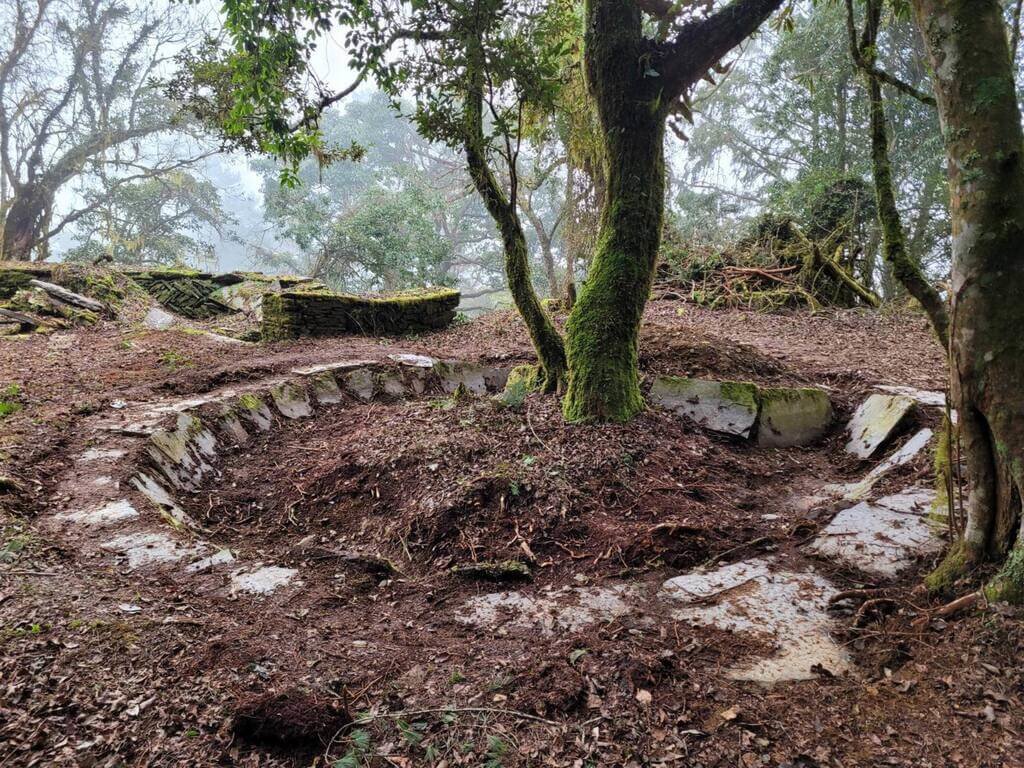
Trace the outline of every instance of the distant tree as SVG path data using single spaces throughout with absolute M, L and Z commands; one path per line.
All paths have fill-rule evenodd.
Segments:
M 181 116 L 153 81 L 170 50 L 187 39 L 174 9 L 158 12 L 137 9 L 118 0 L 10 0 L 0 5 L 0 217 L 3 223 L 0 258 L 28 260 L 36 248 L 43 258 L 50 238 L 103 203 L 94 193 L 87 204 L 74 204 L 60 216 L 56 210 L 57 194 L 75 180 L 82 190 L 99 187 L 112 192 L 117 186 L 183 166 L 192 155 L 180 146 L 157 149 L 158 135 L 167 141 L 182 128 Z
M 218 191 L 212 184 L 183 171 L 164 173 L 156 177 L 124 184 L 116 184 L 109 190 L 101 189 L 93 193 L 103 203 L 95 208 L 88 199 L 84 212 L 74 225 L 75 244 L 64 256 L 69 261 L 109 262 L 139 266 L 176 265 L 206 266 L 217 264 L 217 256 L 211 235 L 226 237 L 233 220 L 223 211 Z
M 878 66 L 878 45 L 882 22 L 883 0 L 865 0 L 863 28 L 858 39 L 853 0 L 845 0 L 847 15 L 847 27 L 851 57 L 865 79 L 868 93 L 872 167 L 877 210 L 883 241 L 883 254 L 894 276 L 923 307 L 943 348 L 947 349 L 949 319 L 944 298 L 928 279 L 920 265 L 908 251 L 902 215 L 898 206 L 889 148 L 889 133 L 882 87 L 883 83 L 926 104 L 934 106 L 935 98 L 900 80 Z

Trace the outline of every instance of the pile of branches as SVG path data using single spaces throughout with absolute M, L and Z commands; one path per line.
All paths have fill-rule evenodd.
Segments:
M 856 259 L 856 253 L 849 254 L 849 244 L 834 235 L 812 240 L 791 218 L 767 216 L 759 220 L 751 233 L 726 251 L 669 244 L 663 252 L 658 275 L 662 290 L 684 295 L 698 304 L 712 308 L 725 307 L 742 307 L 768 311 L 796 307 L 805 307 L 816 310 L 826 307 L 880 306 L 881 299 L 854 277 L 846 264 Z

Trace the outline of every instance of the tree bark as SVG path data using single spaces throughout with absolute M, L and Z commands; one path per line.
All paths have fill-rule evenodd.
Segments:
M 541 305 L 532 285 L 526 238 L 516 208 L 516 180 L 515 157 L 509 157 L 509 173 L 512 187 L 511 194 L 505 195 L 487 161 L 485 137 L 483 131 L 484 53 L 478 37 L 466 40 L 467 50 L 467 90 L 465 108 L 465 134 L 464 147 L 470 176 L 488 211 L 498 228 L 503 242 L 506 278 L 514 302 L 527 327 L 540 364 L 540 375 L 535 383 L 542 392 L 563 392 L 567 375 L 566 356 L 564 342 Z
M 978 561 L 1007 558 L 1002 570 L 985 590 L 990 599 L 1024 600 L 1024 541 L 1020 521 L 1024 471 L 1024 320 L 1024 143 L 1004 19 L 996 0 L 913 0 L 914 12 L 931 60 L 949 168 L 953 248 L 951 350 L 953 393 L 967 454 L 969 490 L 966 528 L 962 539 L 929 581 L 938 588 Z
M 661 234 L 665 186 L 664 135 L 666 118 L 673 102 L 734 47 L 743 41 L 781 4 L 781 0 L 736 0 L 708 17 L 685 24 L 671 41 L 661 42 L 644 37 L 641 12 L 636 0 L 585 0 L 584 61 L 588 87 L 596 103 L 602 138 L 607 198 L 601 212 L 598 239 L 585 283 L 566 325 L 569 386 L 562 408 L 568 421 L 626 421 L 645 408 L 639 387 L 638 354 L 639 326 L 650 291 Z
M 19 190 L 12 201 L 4 221 L 2 247 L 0 259 L 14 261 L 31 261 L 33 251 L 43 234 L 47 211 L 52 203 L 51 195 L 39 185 L 26 185 Z
M 638 334 L 640 321 L 650 290 L 661 232 L 664 202 L 664 129 L 668 102 L 661 99 L 662 83 L 645 69 L 644 60 L 652 54 L 642 34 L 640 9 L 633 0 L 587 0 L 584 56 L 589 87 L 596 101 L 604 147 L 607 202 L 601 213 L 597 243 L 584 286 L 569 317 L 567 328 L 567 353 L 570 373 L 568 390 L 563 406 L 567 420 L 627 421 L 645 407 L 639 387 L 638 360 Z

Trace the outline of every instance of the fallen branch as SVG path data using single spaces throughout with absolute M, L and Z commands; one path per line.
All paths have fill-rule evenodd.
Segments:
M 102 314 L 109 314 L 109 308 L 106 304 L 66 289 L 61 286 L 39 280 L 33 279 L 29 281 L 29 285 L 40 289 L 56 300 L 79 308 Z

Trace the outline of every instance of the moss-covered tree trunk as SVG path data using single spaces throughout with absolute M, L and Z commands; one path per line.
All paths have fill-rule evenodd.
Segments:
M 5 260 L 18 261 L 31 259 L 33 251 L 43 234 L 47 211 L 52 203 L 52 198 L 43 187 L 36 185 L 25 185 L 16 195 L 9 207 L 4 222 L 1 258 Z
M 669 42 L 645 38 L 641 10 L 636 0 L 585 0 L 584 61 L 588 87 L 596 103 L 602 141 L 607 195 L 602 209 L 598 237 L 587 278 L 569 318 L 567 329 L 569 388 L 562 407 L 569 421 L 626 421 L 644 408 L 639 386 L 638 355 L 639 326 L 650 291 L 661 234 L 665 183 L 663 142 L 666 117 L 673 102 L 703 76 L 711 66 L 753 32 L 782 0 L 737 0 L 708 17 L 684 25 Z
M 564 342 L 541 305 L 532 285 L 527 242 L 514 202 L 516 198 L 514 157 L 509 159 L 513 190 L 506 196 L 488 162 L 483 128 L 484 70 L 484 53 L 478 38 L 467 39 L 467 88 L 464 119 L 464 147 L 470 176 L 488 211 L 498 228 L 503 243 L 506 277 L 513 300 L 526 325 L 540 363 L 541 375 L 535 383 L 543 392 L 563 391 L 567 375 L 566 356 Z
M 662 89 L 656 74 L 644 65 L 644 56 L 651 53 L 642 36 L 640 10 L 632 0 L 588 0 L 585 46 L 586 71 L 591 92 L 596 101 L 604 145 L 608 201 L 602 210 L 597 241 L 585 284 L 570 315 L 567 328 L 567 349 L 571 377 L 563 409 L 568 420 L 625 421 L 643 409 L 638 376 L 638 329 L 649 293 L 661 234 L 664 203 L 664 130 L 667 104 L 660 98 Z
M 966 450 L 969 490 L 965 535 L 931 579 L 936 587 L 974 563 L 1006 557 L 1002 571 L 989 586 L 990 597 L 1024 599 L 1024 531 L 1020 524 L 1022 491 L 1024 487 L 1024 252 L 1024 139 L 1011 68 L 1005 23 L 996 0 L 913 0 L 915 16 L 929 51 L 948 160 L 953 242 L 951 354 L 955 400 Z
M 949 317 L 944 299 L 908 253 L 902 218 L 897 206 L 889 150 L 889 141 L 881 79 L 877 73 L 876 48 L 882 8 L 882 0 L 866 0 L 864 31 L 858 44 L 854 30 L 852 0 L 847 1 L 851 53 L 855 63 L 862 71 L 867 85 L 872 166 L 878 216 L 883 236 L 883 256 L 890 266 L 894 278 L 920 303 L 944 349 L 948 348 Z

